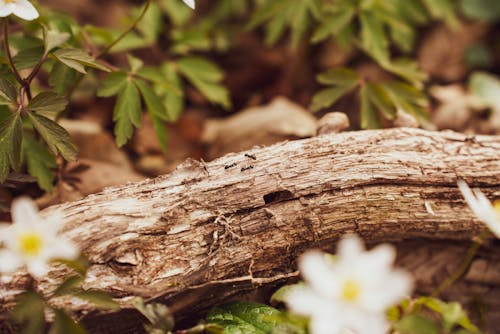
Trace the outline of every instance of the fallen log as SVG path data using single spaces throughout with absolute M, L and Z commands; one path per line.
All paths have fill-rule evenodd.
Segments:
M 208 163 L 190 160 L 182 164 L 172 174 L 107 190 L 80 200 L 48 208 L 42 212 L 47 215 L 57 210 L 64 214 L 64 234 L 78 243 L 90 260 L 91 266 L 84 287 L 106 290 L 125 306 L 133 295 L 167 303 L 178 316 L 205 310 L 212 305 L 262 285 L 278 284 L 297 276 L 295 260 L 304 250 L 315 247 L 333 251 L 336 241 L 346 233 L 357 233 L 368 243 L 393 242 L 400 250 L 399 263 L 416 274 L 419 291 L 429 292 L 459 266 L 472 239 L 485 228 L 467 208 L 456 186 L 457 179 L 463 179 L 473 187 L 479 187 L 490 198 L 500 198 L 500 136 L 468 136 L 452 132 L 434 132 L 402 128 L 398 129 L 348 132 L 288 142 L 228 155 Z M 498 245 L 486 245 L 463 278 L 449 290 L 449 296 L 468 302 L 479 293 L 498 326 L 500 317 L 500 255 Z M 86 303 L 64 300 L 63 305 L 86 317 L 87 326 L 95 333 L 136 333 L 140 327 L 140 317 L 128 310 L 112 314 L 98 314 Z M 28 282 L 22 271 L 0 280 L 0 314 L 5 315 L 16 296 L 25 289 Z M 35 283 L 41 291 L 49 291 L 60 281 L 63 271 L 54 268 L 46 278 Z

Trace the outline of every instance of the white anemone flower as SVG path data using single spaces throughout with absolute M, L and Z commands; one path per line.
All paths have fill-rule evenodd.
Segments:
M 194 10 L 195 8 L 195 0 L 183 0 L 184 3 L 192 9 Z
M 27 0 L 0 0 L 0 17 L 6 17 L 12 14 L 18 17 L 29 21 L 33 20 L 39 17 L 39 14 L 35 7 Z
M 291 311 L 301 315 L 308 316 L 310 320 L 309 327 L 311 334 L 342 334 L 346 333 L 365 334 L 386 334 L 390 327 L 385 314 L 386 310 L 411 294 L 413 280 L 409 274 L 401 270 L 396 270 L 392 268 L 396 253 L 394 248 L 389 245 L 381 245 L 370 251 L 365 251 L 362 241 L 357 236 L 348 236 L 339 242 L 337 258 L 331 259 L 324 253 L 317 251 L 306 252 L 299 260 L 299 267 L 305 282 L 303 286 L 289 291 L 284 298 Z
M 45 275 L 48 270 L 48 264 L 51 260 L 58 259 L 65 259 L 70 260 L 74 259 L 79 255 L 79 251 L 75 244 L 69 240 L 61 237 L 57 235 L 59 230 L 61 219 L 57 214 L 42 219 L 38 214 L 37 208 L 34 202 L 30 199 L 26 197 L 21 197 L 12 203 L 11 213 L 13 220 L 13 224 L 0 228 L 0 244 L 3 244 L 4 248 L 0 248 L 0 272 L 11 272 L 22 266 L 26 266 L 27 270 L 32 276 L 39 277 Z
M 475 189 L 471 190 L 467 184 L 462 180 L 458 180 L 458 186 L 468 205 L 476 217 L 488 226 L 488 227 L 494 234 L 498 238 L 500 238 L 500 201 L 498 201 L 493 205 L 483 193 L 479 189 Z

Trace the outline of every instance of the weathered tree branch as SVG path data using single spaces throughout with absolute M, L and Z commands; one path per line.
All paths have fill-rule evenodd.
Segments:
M 472 186 L 479 187 L 492 199 L 500 197 L 500 137 L 486 136 L 470 137 L 452 132 L 429 132 L 414 128 L 342 133 L 283 143 L 225 156 L 209 163 L 186 161 L 172 174 L 106 191 L 80 200 L 44 210 L 44 215 L 60 209 L 65 217 L 64 233 L 79 243 L 92 264 L 84 288 L 105 289 L 124 304 L 134 295 L 166 302 L 178 313 L 198 311 L 238 293 L 251 290 L 260 285 L 278 283 L 296 276 L 295 260 L 304 250 L 313 247 L 334 250 L 334 242 L 347 233 L 357 232 L 369 243 L 392 241 L 400 248 L 400 263 L 417 275 L 420 291 L 430 292 L 459 265 L 471 239 L 485 227 L 471 215 L 456 187 L 457 179 L 462 178 Z M 483 293 L 491 314 L 500 314 L 500 305 L 494 301 L 500 292 L 499 246 L 489 245 L 482 252 L 463 280 L 455 286 L 461 288 L 456 295 L 468 297 Z M 89 324 L 95 332 L 133 333 L 138 318 L 124 311 L 116 315 L 88 315 Z M 26 280 L 22 272 L 0 280 L 0 314 L 12 305 L 13 298 L 25 288 Z M 42 292 L 51 289 L 60 279 L 62 271 L 54 269 L 48 278 L 37 283 Z M 86 313 L 93 310 L 88 304 L 65 300 L 67 306 L 78 312 Z M 114 331 L 97 324 L 102 320 L 113 320 Z M 475 290 L 467 293 L 469 284 Z

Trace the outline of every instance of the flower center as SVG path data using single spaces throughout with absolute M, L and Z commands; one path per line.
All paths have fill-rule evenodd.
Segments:
M 358 297 L 360 293 L 360 287 L 358 283 L 354 280 L 353 279 L 349 279 L 344 282 L 344 284 L 342 290 L 342 299 L 348 302 L 354 302 Z
M 27 256 L 38 256 L 41 251 L 43 245 L 43 241 L 42 239 L 38 234 L 34 233 L 26 233 L 24 234 L 23 234 L 19 237 L 20 251 L 23 254 Z
M 10 3 L 14 3 L 18 0 L 4 0 L 6 4 L 7 2 L 7 4 Z

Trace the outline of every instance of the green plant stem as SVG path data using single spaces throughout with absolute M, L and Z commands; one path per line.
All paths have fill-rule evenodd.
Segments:
M 148 0 L 138 17 L 134 20 L 132 24 L 113 41 L 109 44 L 101 51 L 95 56 L 95 60 L 103 57 L 109 53 L 109 51 L 125 37 L 136 28 L 138 24 L 144 17 L 151 4 L 151 0 Z M 83 74 L 79 74 L 79 75 L 72 87 L 67 91 L 66 97 L 69 99 L 76 89 L 80 83 L 83 78 Z
M 25 80 L 23 80 L 21 76 L 14 63 L 12 55 L 10 50 L 9 35 L 9 23 L 8 18 L 4 18 L 4 44 L 5 50 L 9 64 L 10 67 L 13 73 L 16 80 L 23 86 L 25 85 Z
M 30 84 L 36 76 L 40 70 L 44 62 L 47 60 L 48 54 L 44 54 L 41 59 L 40 59 L 26 79 L 27 83 Z
M 475 256 L 486 236 L 490 234 L 488 231 L 482 233 L 477 237 L 479 240 L 473 242 L 473 243 L 469 248 L 467 252 L 464 260 L 460 266 L 455 272 L 439 285 L 439 287 L 432 293 L 431 297 L 435 297 L 437 296 L 449 287 L 454 283 L 461 277 L 462 277 L 467 270 L 470 266 Z
M 144 6 L 140 14 L 126 30 L 121 34 L 113 41 L 104 48 L 101 52 L 96 55 L 96 59 L 102 58 L 104 56 L 117 44 L 125 37 L 136 28 L 138 24 L 144 17 L 151 4 L 151 0 L 148 0 L 146 4 Z

